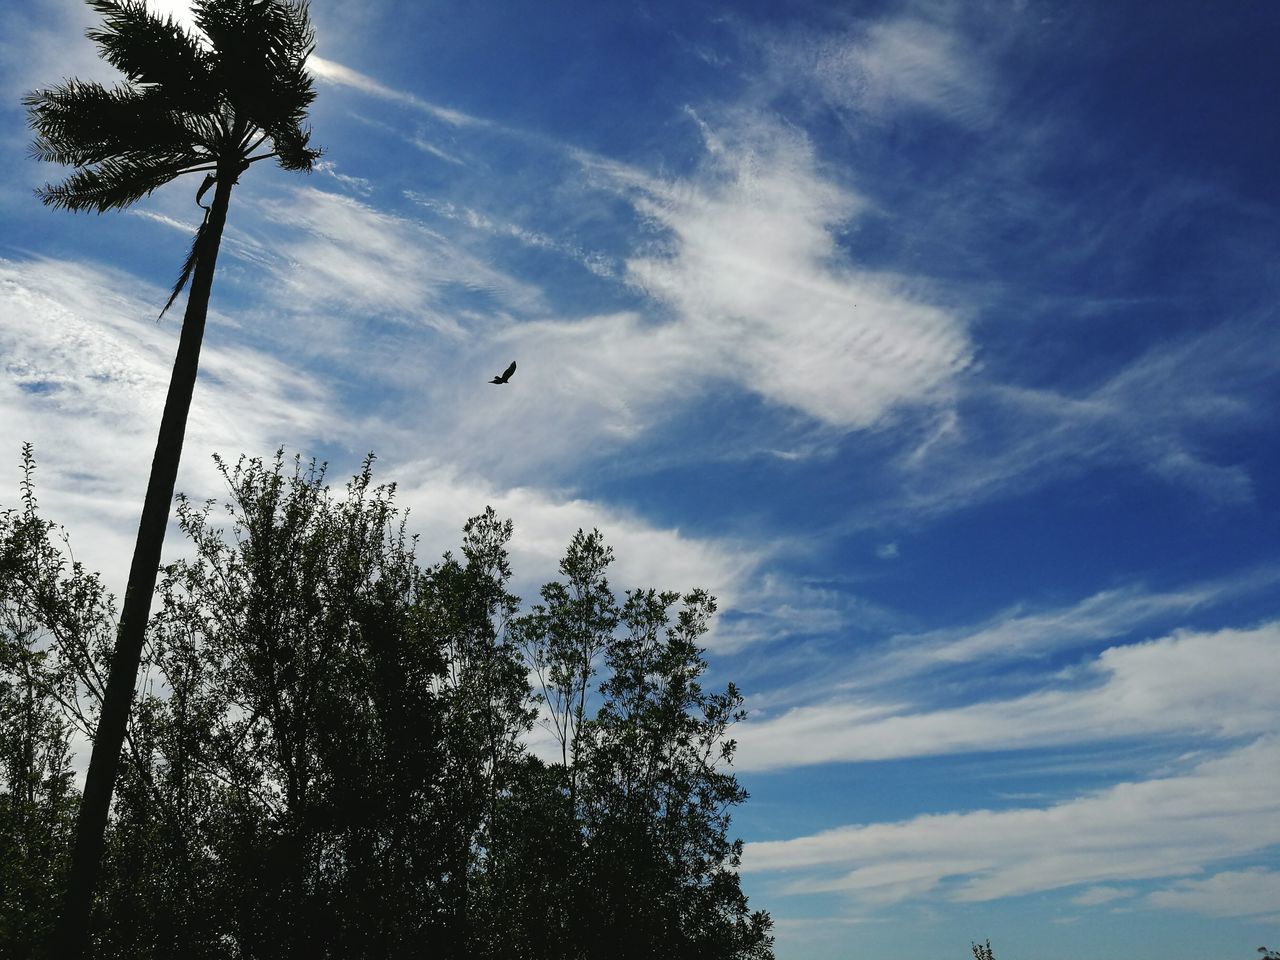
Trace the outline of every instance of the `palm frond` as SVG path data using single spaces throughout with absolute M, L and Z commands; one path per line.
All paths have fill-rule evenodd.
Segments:
M 204 206 L 201 202 L 202 198 L 209 189 L 215 185 L 218 177 L 211 173 L 206 176 L 196 194 L 195 200 L 196 204 L 206 210 L 206 219 L 209 208 Z
M 77 170 L 60 184 L 47 184 L 35 192 L 46 205 L 74 211 L 93 210 L 100 213 L 115 208 L 124 208 L 148 195 L 201 160 L 199 156 L 188 154 L 159 159 L 151 154 L 137 155 L 125 154 L 104 160 L 96 165 Z
M 198 262 L 208 223 L 208 211 L 197 230 L 187 257 L 184 263 L 179 276 L 164 307 L 157 318 L 158 321 L 176 300 L 192 275 Z
M 323 155 L 322 149 L 309 147 L 311 130 L 295 124 L 287 124 L 267 131 L 271 137 L 279 166 L 285 170 L 310 172 L 314 162 Z
M 314 48 L 314 35 L 306 5 L 282 0 L 197 0 L 192 9 L 197 23 L 213 42 L 213 69 L 236 115 L 265 131 L 278 131 L 301 126 L 315 97 L 314 81 L 304 65 Z M 296 161 L 299 155 L 286 144 Z M 292 137 L 295 144 L 300 134 Z
M 33 149 L 36 158 L 74 166 L 84 166 L 126 153 L 136 153 L 143 149 L 162 155 L 184 152 L 197 152 L 201 146 L 208 148 L 205 132 L 186 115 L 172 109 L 154 90 L 120 87 L 109 89 L 98 83 L 70 80 L 61 85 L 29 94 L 24 98 L 30 125 L 37 136 Z
M 87 35 L 98 47 L 104 59 L 121 71 L 131 83 L 154 86 L 171 101 L 182 103 L 186 109 L 199 111 L 212 108 L 216 102 L 216 88 L 212 81 L 208 54 L 197 38 L 188 33 L 171 17 L 162 17 L 149 10 L 144 0 L 88 0 L 90 6 L 103 17 L 102 27 L 88 31 Z

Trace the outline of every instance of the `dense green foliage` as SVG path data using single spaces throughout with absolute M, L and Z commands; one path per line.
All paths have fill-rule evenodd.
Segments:
M 540 602 L 523 615 L 508 588 L 510 523 L 487 511 L 466 524 L 460 553 L 421 567 L 389 487 L 373 486 L 369 461 L 341 494 L 326 487 L 322 468 L 277 458 L 221 466 L 230 492 L 225 509 L 179 501 L 187 557 L 165 569 L 145 646 L 143 684 L 132 711 L 94 921 L 97 956 L 122 958 L 441 957 L 517 958 L 770 958 L 769 917 L 749 911 L 736 872 L 741 845 L 729 839 L 729 810 L 747 796 L 724 766 L 734 751 L 726 731 L 742 715 L 738 691 L 705 692 L 700 639 L 715 608 L 708 595 L 635 591 L 616 599 L 605 578 L 612 554 L 596 532 L 578 532 Z M 98 581 L 67 562 L 31 496 L 29 463 L 22 509 L 2 515 L 4 772 L 0 783 L 5 889 L 0 909 L 0 955 L 38 956 L 74 813 L 69 744 L 72 728 L 92 732 L 114 612 Z M 536 755 L 529 746 L 541 734 L 557 745 Z

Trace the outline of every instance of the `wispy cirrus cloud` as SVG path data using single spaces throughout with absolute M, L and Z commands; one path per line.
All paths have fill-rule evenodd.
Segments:
M 996 20 L 955 4 L 910 4 L 871 19 L 852 17 L 836 30 L 757 31 L 752 35 L 769 68 L 754 93 L 755 103 L 792 105 L 803 88 L 810 102 L 845 116 L 851 141 L 866 146 L 847 176 L 889 232 L 890 253 L 866 251 L 877 262 L 917 262 L 950 281 L 950 295 L 971 306 L 976 347 L 956 400 L 899 425 L 902 445 L 891 490 L 850 520 L 852 526 L 895 520 L 909 523 L 1034 489 L 1051 479 L 1082 475 L 1097 467 L 1137 469 L 1225 505 L 1249 503 L 1256 480 L 1236 457 L 1221 454 L 1219 441 L 1243 425 L 1274 417 L 1280 373 L 1274 342 L 1261 325 L 1274 297 L 1250 266 L 1273 256 L 1263 224 L 1272 214 L 1253 198 L 1234 194 L 1220 181 L 1136 173 L 1102 144 L 1092 147 L 1087 163 L 1097 179 L 1066 190 L 1046 188 L 1067 144 L 1080 140 L 1067 111 L 1052 109 L 1059 93 L 1038 93 L 1034 108 L 1007 95 L 1004 52 L 1044 44 L 1047 28 L 1068 37 L 1076 27 L 1060 21 L 1051 28 L 1022 8 Z M 1124 295 L 1154 292 L 1142 274 L 1147 251 L 1190 227 L 1196 221 L 1206 246 L 1200 259 L 1215 284 L 1238 259 L 1241 279 L 1216 295 L 1167 284 L 1169 309 L 1183 316 L 1203 296 L 1200 322 L 1169 325 L 1169 335 L 1146 338 L 1151 349 L 1135 358 L 1120 350 L 1110 366 L 1102 365 L 1113 342 L 1103 316 L 1125 324 L 1134 305 Z M 915 150 L 889 150 L 873 128 L 890 124 L 908 138 L 920 118 L 990 131 L 958 151 L 941 178 Z M 1111 296 L 1084 297 L 1069 276 L 1106 277 Z M 1067 358 L 1087 354 L 1104 376 L 1078 379 Z M 1035 325 L 1024 355 L 1005 354 L 1010 339 Z M 1257 295 L 1251 310 L 1222 304 L 1241 292 Z M 1208 239 L 1219 222 L 1231 223 L 1220 245 Z M 1010 233 L 1020 238 L 1017 250 L 997 239 Z M 1097 314 L 1092 325 L 1078 322 L 1088 310 Z M 917 178 L 921 186 L 904 190 L 904 178 Z
M 1146 898 L 1147 903 L 1155 907 L 1183 912 L 1192 912 L 1215 917 L 1246 917 L 1280 923 L 1280 872 L 1261 866 L 1247 869 L 1220 872 L 1204 879 L 1191 879 L 1179 881 L 1169 888 L 1152 892 Z
M 156 287 L 148 298 L 134 276 L 77 263 L 42 259 L 21 261 L 0 260 L 0 314 L 24 321 L 0 325 L 0 450 L 15 462 L 21 442 L 34 441 L 41 474 L 40 488 L 49 514 L 73 531 L 76 548 L 90 568 L 104 571 L 113 587 L 140 506 L 177 342 L 177 323 L 154 319 L 165 294 Z M 208 459 L 208 453 L 270 448 L 285 440 L 311 444 L 335 434 L 330 392 L 289 365 L 226 339 L 230 327 L 216 311 L 211 316 L 185 442 L 185 456 L 178 487 L 200 498 L 219 489 Z M 9 483 L 0 496 L 11 503 L 15 486 Z
M 1015 494 L 1100 467 L 1135 468 L 1165 482 L 1190 489 L 1221 505 L 1247 505 L 1254 496 L 1254 479 L 1245 465 L 1214 450 L 1237 432 L 1255 428 L 1280 409 L 1280 366 L 1275 335 L 1249 317 L 1158 343 L 1092 387 L 1072 391 L 971 379 L 954 407 L 934 417 L 933 426 L 908 439 L 896 461 L 900 486 L 871 509 L 879 523 L 887 516 L 920 520 Z
M 1218 758 L 1205 761 L 1170 777 L 1124 783 L 1044 808 L 933 814 L 898 822 L 843 827 L 795 839 L 747 844 L 742 861 L 745 873 L 771 875 L 771 886 L 779 893 L 844 892 L 861 902 L 887 904 L 929 895 L 960 902 L 975 902 L 1067 887 L 1193 875 L 1217 861 L 1257 854 L 1280 841 L 1280 742 L 1269 735 Z M 1153 900 L 1153 905 L 1176 908 L 1195 899 L 1202 904 L 1217 903 L 1218 889 L 1194 884 Z M 1217 885 L 1225 889 L 1238 881 L 1233 876 Z M 1097 905 L 1109 898 L 1085 897 Z
M 909 277 L 862 273 L 844 265 L 835 241 L 838 228 L 859 213 L 859 198 L 823 174 L 809 141 L 802 135 L 763 115 L 742 116 L 723 131 L 704 126 L 705 164 L 696 175 L 667 183 L 601 163 L 589 167 L 630 192 L 637 210 L 666 233 L 655 249 L 627 259 L 627 281 L 665 307 L 703 376 L 733 384 L 834 427 L 849 430 L 871 426 L 900 404 L 945 402 L 956 375 L 968 365 L 972 349 L 962 320 L 911 292 Z
M 415 326 L 428 327 L 453 337 L 461 336 L 468 308 L 449 301 L 452 295 L 480 294 L 495 301 L 494 312 L 510 309 L 542 312 L 541 292 L 468 252 L 464 247 L 412 220 L 373 207 L 357 199 L 312 188 L 298 188 L 263 202 L 262 211 L 284 232 L 275 247 L 278 255 L 274 267 L 280 292 L 271 294 L 275 305 L 290 311 L 365 319 L 372 315 Z
M 501 238 L 511 238 L 529 247 L 563 255 L 579 263 L 597 277 L 615 277 L 620 267 L 603 254 L 586 249 L 581 244 L 565 241 L 541 231 L 531 229 L 511 221 L 499 218 L 471 207 L 461 205 L 409 190 L 404 194 L 407 198 L 435 215 L 481 233 Z M 453 162 L 462 163 L 452 157 Z
M 485 121 L 460 111 L 431 103 L 412 93 L 388 87 L 369 76 L 344 65 L 313 54 L 307 61 L 310 71 L 323 82 L 355 89 L 365 94 L 411 107 L 455 127 L 484 125 Z
M 975 627 L 950 628 L 919 634 L 902 634 L 891 637 L 879 651 L 860 658 L 852 684 L 869 687 L 887 680 L 980 661 L 986 669 L 997 663 L 1041 658 L 1055 652 L 1118 638 L 1144 625 L 1184 616 L 1192 611 L 1217 606 L 1238 597 L 1266 589 L 1280 579 L 1280 571 L 1268 568 L 1221 580 L 1193 584 L 1177 590 L 1153 591 L 1137 586 L 1101 591 L 1068 606 L 1045 609 L 1012 608 Z
M 98 79 L 106 83 L 120 74 L 99 58 L 95 47 L 85 36 L 85 30 L 92 22 L 93 15 L 86 5 L 68 0 L 45 0 L 38 3 L 5 5 L 0 11 L 0 87 L 7 102 L 16 104 L 29 91 L 49 86 L 68 76 Z
M 367 196 L 373 192 L 373 185 L 369 179 L 342 173 L 332 161 L 321 160 L 314 163 L 314 169 L 331 177 L 347 188 L 363 196 Z
M 843 644 L 838 664 L 830 662 L 826 653 L 798 668 L 801 675 L 787 686 L 777 686 L 754 700 L 761 717 L 776 710 L 849 704 L 859 718 L 875 717 L 887 703 L 890 713 L 910 711 L 908 704 L 937 695 L 940 684 L 954 690 L 968 690 L 1011 667 L 1035 670 L 1035 664 L 1066 655 L 1076 657 L 1103 644 L 1113 647 L 1155 635 L 1190 616 L 1224 609 L 1241 599 L 1263 597 L 1280 579 L 1280 570 L 1269 566 L 1240 571 L 1237 575 L 1156 591 L 1139 584 L 1104 590 L 1067 605 L 1049 607 L 1023 603 L 979 622 L 921 632 L 902 632 L 893 615 L 843 594 L 809 589 L 796 598 L 800 623 L 820 624 L 826 636 L 848 635 L 855 624 L 872 634 L 868 639 Z M 1060 674 L 1036 678 L 1051 687 L 1065 678 Z M 785 626 L 769 624 L 768 629 L 782 637 L 791 636 Z
M 570 452 L 616 448 L 713 394 L 752 392 L 787 414 L 798 411 L 816 424 L 851 431 L 875 425 L 901 405 L 947 404 L 972 349 L 962 321 L 913 292 L 910 278 L 852 272 L 842 266 L 835 239 L 842 222 L 857 212 L 858 202 L 823 173 L 805 137 L 758 118 L 726 135 L 706 128 L 706 164 L 684 178 L 671 180 L 578 151 L 568 153 L 585 180 L 580 189 L 627 200 L 647 226 L 619 260 L 436 196 L 407 192 L 438 221 L 429 227 L 368 209 L 357 201 L 309 191 L 269 208 L 278 221 L 302 226 L 307 235 L 282 244 L 290 260 L 307 266 L 281 278 L 310 310 L 334 301 L 375 311 L 394 310 L 438 325 L 456 340 L 452 360 L 428 389 L 433 409 L 452 408 L 465 435 L 496 426 L 503 441 L 488 448 L 512 454 L 482 465 L 497 470 L 506 462 L 554 464 Z M 620 280 L 644 297 L 633 309 L 574 316 L 553 313 L 534 285 L 487 265 L 480 252 L 491 237 L 569 257 L 599 281 Z M 481 406 L 454 407 L 461 384 L 455 373 L 471 377 L 500 358 L 520 360 L 521 403 L 507 397 Z M 477 307 L 439 296 L 445 290 L 493 295 Z
M 1182 734 L 1227 738 L 1269 731 L 1280 721 L 1280 714 L 1265 678 L 1280 665 L 1280 622 L 1249 629 L 1198 633 L 1182 630 L 1158 640 L 1108 648 L 1072 676 L 1046 680 L 1032 692 L 1019 697 L 981 701 L 949 709 L 921 710 L 908 703 L 889 703 L 868 697 L 845 696 L 789 710 L 774 717 L 745 723 L 736 731 L 740 745 L 735 764 L 741 770 L 760 771 L 823 763 L 852 762 L 979 751 L 994 751 L 1103 740 L 1139 735 Z
M 1132 897 L 1136 892 L 1134 888 L 1125 888 L 1109 886 L 1094 886 L 1086 889 L 1079 894 L 1071 898 L 1071 902 L 1078 906 L 1091 907 L 1112 903 Z
M 608 578 L 618 592 L 636 587 L 683 590 L 698 586 L 716 595 L 723 606 L 735 605 L 768 557 L 767 546 L 686 534 L 675 528 L 660 528 L 620 508 L 560 492 L 528 486 L 501 487 L 474 474 L 427 460 L 388 464 L 388 478 L 398 481 L 398 500 L 413 511 L 413 527 L 429 543 L 452 543 L 466 518 L 491 505 L 500 516 L 512 518 L 516 529 L 512 542 L 513 567 L 519 571 L 524 590 L 531 591 L 535 585 L 558 576 L 557 566 L 576 530 L 599 529 L 617 556 Z
M 746 390 L 785 410 L 797 410 L 822 425 L 853 431 L 875 425 L 901 405 L 950 403 L 957 375 L 969 365 L 973 352 L 963 319 L 929 301 L 910 276 L 853 270 L 838 246 L 839 233 L 862 211 L 862 201 L 823 168 L 806 135 L 766 112 L 746 111 L 715 127 L 693 116 L 703 133 L 704 159 L 697 169 L 678 179 L 666 178 L 540 139 L 540 150 L 557 149 L 586 189 L 611 193 L 630 202 L 646 230 L 634 236 L 622 279 L 650 301 L 637 314 L 550 318 L 525 309 L 541 326 L 502 330 L 504 340 L 536 350 L 539 336 L 575 342 L 574 351 L 557 353 L 564 380 L 594 383 L 606 371 L 614 416 L 606 416 L 607 431 L 630 437 L 663 416 L 651 398 L 694 397 L 704 388 Z M 302 224 L 325 242 L 294 242 L 289 257 L 309 265 L 316 275 L 297 282 L 296 295 L 314 301 L 332 298 L 359 283 L 368 288 L 355 300 L 367 308 L 417 310 L 447 326 L 444 312 L 428 309 L 419 295 L 439 256 L 412 261 L 447 242 L 426 232 L 408 243 L 401 225 L 349 204 L 335 217 L 298 207 Z M 418 198 L 438 210 L 461 210 L 467 227 L 570 257 L 595 276 L 611 279 L 618 271 L 609 258 L 537 230 L 507 224 L 435 197 Z M 339 64 L 315 58 L 316 76 L 385 100 L 424 110 L 460 128 L 482 121 L 442 110 Z M 459 272 L 457 235 L 450 235 L 448 270 L 464 279 L 477 274 L 477 263 Z M 332 206 L 336 202 L 311 191 L 306 198 L 312 207 Z M 386 268 L 380 271 L 361 266 L 365 255 Z
M 760 35 L 770 81 L 785 90 L 803 84 L 830 106 L 862 118 L 882 121 L 901 112 L 925 111 L 965 126 L 985 126 L 992 120 L 996 87 L 993 71 L 963 32 L 946 23 L 912 15 L 893 15 L 886 18 L 858 23 L 841 31 L 774 33 Z
M 204 347 L 178 486 L 197 500 L 223 493 L 208 455 L 266 454 L 283 444 L 301 452 L 372 445 L 383 457 L 378 478 L 400 482 L 400 502 L 413 510 L 412 526 L 425 543 L 424 562 L 456 542 L 463 522 L 489 505 L 517 522 L 512 558 L 526 592 L 555 575 L 558 562 L 575 530 L 600 528 L 619 556 L 612 579 L 617 585 L 685 589 L 698 585 L 714 592 L 725 606 L 738 602 L 769 556 L 765 545 L 690 535 L 571 492 L 496 481 L 464 465 L 419 458 L 420 439 L 360 415 L 338 383 L 325 387 L 302 356 L 289 364 L 242 342 L 244 330 L 214 311 Z M 46 512 L 71 529 L 78 554 L 92 570 L 117 571 L 136 518 L 176 344 L 177 325 L 153 319 L 163 291 L 139 296 L 137 279 L 121 272 L 54 260 L 0 261 L 0 313 L 26 322 L 0 325 L 0 446 L 16 464 L 21 442 L 34 439 Z M 16 471 L 0 501 L 9 504 L 16 495 Z M 484 397 L 503 397 L 495 388 Z

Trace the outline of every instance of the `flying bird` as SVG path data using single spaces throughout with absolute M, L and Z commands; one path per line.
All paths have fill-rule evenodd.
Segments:
M 516 362 L 513 360 L 503 373 L 500 376 L 496 376 L 489 382 L 493 384 L 506 384 L 515 371 L 517 366 Z

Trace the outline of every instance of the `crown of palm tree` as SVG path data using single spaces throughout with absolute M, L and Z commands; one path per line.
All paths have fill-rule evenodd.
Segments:
M 77 168 L 60 184 L 47 184 L 35 192 L 45 204 L 66 209 L 103 211 L 130 205 L 181 174 L 201 170 L 237 175 L 248 163 L 274 156 L 284 169 L 308 171 L 321 152 L 310 147 L 305 111 L 315 97 L 312 79 L 303 66 L 314 47 L 314 36 L 305 3 L 282 0 L 196 0 L 191 7 L 200 34 L 189 33 L 171 17 L 161 17 L 147 9 L 145 0 L 87 0 L 103 18 L 102 27 L 88 32 L 105 59 L 123 73 L 126 81 L 113 87 L 73 79 L 23 98 L 36 136 L 32 151 L 36 158 Z M 253 152 L 269 140 L 270 152 L 253 157 Z

